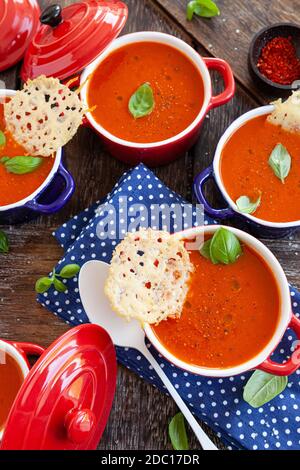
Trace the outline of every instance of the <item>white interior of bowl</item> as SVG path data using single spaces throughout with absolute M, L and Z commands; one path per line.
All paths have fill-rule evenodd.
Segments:
M 42 184 L 31 194 L 27 197 L 15 203 L 0 206 L 0 212 L 5 211 L 19 207 L 24 205 L 25 203 L 30 201 L 42 191 L 42 189 L 46 187 L 52 179 L 57 170 L 61 160 L 62 154 L 62 150 L 60 147 L 56 153 L 55 161 L 51 170 L 49 174 Z M 15 90 L 0 89 L 0 98 L 14 96 L 16 92 Z
M 196 366 L 185 362 L 175 356 L 163 346 L 149 324 L 144 325 L 145 333 L 150 341 L 161 354 L 172 363 L 180 368 L 195 374 L 213 377 L 224 377 L 236 375 L 255 368 L 265 361 L 278 345 L 289 323 L 291 315 L 291 301 L 287 279 L 281 266 L 275 257 L 267 247 L 258 240 L 247 233 L 232 227 L 224 227 L 230 229 L 239 239 L 242 242 L 256 251 L 265 261 L 272 271 L 276 280 L 280 294 L 281 301 L 278 324 L 272 338 L 259 354 L 247 361 L 239 365 L 233 367 L 220 369 Z M 180 233 L 175 234 L 174 236 L 184 239 L 202 234 L 213 234 L 220 226 L 214 225 L 210 226 L 192 228 Z
M 8 354 L 15 360 L 19 367 L 22 373 L 23 377 L 24 380 L 27 374 L 28 374 L 29 370 L 28 366 L 25 361 L 21 354 L 18 352 L 14 346 L 4 341 L 0 340 L 0 355 L 7 353 Z M 0 441 L 3 435 L 4 429 L 4 428 L 0 428 Z M 1 370 L 1 363 L 0 365 L 0 372 Z
M 182 138 L 195 128 L 202 120 L 206 113 L 211 99 L 211 79 L 207 67 L 199 54 L 185 42 L 173 36 L 164 33 L 154 32 L 137 32 L 120 37 L 112 42 L 98 58 L 85 68 L 81 76 L 81 85 L 83 85 L 81 92 L 81 98 L 86 108 L 90 107 L 87 101 L 88 82 L 88 78 L 104 59 L 114 51 L 126 45 L 139 42 L 155 42 L 167 44 L 179 50 L 187 56 L 194 64 L 202 77 L 204 88 L 204 100 L 198 116 L 194 120 L 184 131 L 166 140 L 152 143 L 135 143 L 118 138 L 109 132 L 96 121 L 91 113 L 87 113 L 86 116 L 90 123 L 97 131 L 108 139 L 114 142 L 128 147 L 139 148 L 151 148 L 160 147 L 176 141 Z
M 213 164 L 216 183 L 221 191 L 224 198 L 233 209 L 238 212 L 238 209 L 234 201 L 229 196 L 223 183 L 221 176 L 220 165 L 222 152 L 224 147 L 233 134 L 243 125 L 250 120 L 258 116 L 267 115 L 271 113 L 274 109 L 274 105 L 267 105 L 252 110 L 244 114 L 234 121 L 227 129 L 220 139 L 216 149 Z M 251 214 L 243 214 L 243 216 L 259 224 L 273 228 L 288 228 L 300 226 L 300 220 L 289 222 L 273 222 L 258 218 Z

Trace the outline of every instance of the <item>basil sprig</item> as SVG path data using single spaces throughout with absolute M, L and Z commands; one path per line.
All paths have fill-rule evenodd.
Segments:
M 189 450 L 188 438 L 187 437 L 185 425 L 184 418 L 181 412 L 179 412 L 174 416 L 169 424 L 169 434 L 172 445 L 175 451 L 176 450 Z
M 268 162 L 274 173 L 281 181 L 283 184 L 285 181 L 285 179 L 288 175 L 290 171 L 291 165 L 291 157 L 288 151 L 283 145 L 279 143 L 274 148 L 271 154 Z
M 187 20 L 191 21 L 193 18 L 194 14 L 201 17 L 209 18 L 220 15 L 220 11 L 217 5 L 211 0 L 193 0 L 188 2 L 187 6 L 186 13 Z
M 221 226 L 214 234 L 212 238 L 204 242 L 204 243 L 200 249 L 200 254 L 206 258 L 211 260 L 213 264 L 217 264 L 221 263 L 226 265 L 234 263 L 239 257 L 242 253 L 242 248 L 240 243 L 238 239 L 232 231 Z
M 7 235 L 2 231 L 0 231 L 0 253 L 8 253 L 9 249 L 9 243 Z
M 250 378 L 246 385 L 244 389 L 243 395 L 243 399 L 254 408 L 258 408 L 265 404 L 269 402 L 283 391 L 286 387 L 289 379 L 285 376 L 278 376 L 274 375 L 258 370 L 256 370 Z
M 0 130 L 0 146 L 4 146 L 6 143 L 6 137 L 3 131 Z
M 6 169 L 9 173 L 18 174 L 20 175 L 30 173 L 34 171 L 41 165 L 43 161 L 43 157 L 23 156 L 17 156 L 9 158 L 5 156 L 0 159 L 0 163 L 4 165 Z
M 251 201 L 249 197 L 244 195 L 239 197 L 236 201 L 237 209 L 238 207 L 239 212 L 243 213 L 250 214 L 254 213 L 260 205 L 261 201 L 261 196 L 260 194 L 256 201 Z
M 143 117 L 149 115 L 153 110 L 155 105 L 153 91 L 149 83 L 145 83 L 139 87 L 133 94 L 130 98 L 128 105 L 129 111 L 135 119 Z
M 37 280 L 35 285 L 35 289 L 37 293 L 42 294 L 48 291 L 51 286 L 53 285 L 55 289 L 59 292 L 65 292 L 67 289 L 67 287 L 58 277 L 65 279 L 69 279 L 77 275 L 80 269 L 80 266 L 76 264 L 68 264 L 63 267 L 60 273 L 56 273 L 54 268 L 51 277 L 43 277 Z

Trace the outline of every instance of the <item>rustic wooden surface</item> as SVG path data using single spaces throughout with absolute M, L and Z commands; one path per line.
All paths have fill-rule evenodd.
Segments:
M 265 95 L 258 90 L 253 84 L 248 72 L 248 55 L 249 45 L 253 36 L 261 29 L 272 24 L 283 22 L 299 23 L 300 0 L 275 0 L 261 1 L 255 0 L 251 1 L 241 0 L 216 0 L 222 15 L 206 21 L 196 16 L 191 23 L 186 18 L 186 8 L 187 0 L 155 0 L 171 17 L 183 27 L 188 30 L 192 38 L 203 46 L 209 54 L 225 59 L 233 68 L 236 77 L 249 93 L 250 91 L 257 100 L 264 101 Z
M 300 0 L 271 0 L 267 2 L 240 0 L 218 0 L 222 16 L 211 20 L 196 19 L 191 23 L 185 21 L 185 10 L 186 0 L 125 0 L 129 8 L 129 17 L 124 33 L 142 30 L 154 30 L 166 32 L 182 38 L 204 55 L 212 54 L 227 59 L 231 64 L 237 79 L 237 91 L 234 99 L 227 105 L 212 111 L 204 123 L 200 139 L 192 151 L 174 163 L 162 168 L 155 169 L 155 173 L 168 185 L 191 201 L 193 177 L 211 162 L 216 144 L 222 133 L 236 117 L 268 99 L 254 87 L 249 78 L 246 65 L 248 45 L 252 35 L 265 24 L 283 20 L 296 21 L 300 8 Z M 125 165 L 115 160 L 105 152 L 99 139 L 91 130 L 82 128 L 66 149 L 67 164 L 76 181 L 77 189 L 71 201 L 61 212 L 50 217 L 41 217 L 35 221 L 21 226 L 0 227 L 7 231 L 11 244 L 10 254 L 1 256 L 0 279 L 0 336 L 8 339 L 32 341 L 47 346 L 68 328 L 61 320 L 52 315 L 35 301 L 34 284 L 36 279 L 50 271 L 62 254 L 51 234 L 53 230 L 69 218 L 108 192 L 125 170 Z M 167 431 L 168 423 L 176 412 L 174 402 L 122 367 L 119 367 L 117 392 L 109 422 L 100 444 L 99 449 L 170 449 Z M 265 241 L 281 262 L 291 283 L 300 288 L 299 269 L 300 238 L 298 234 L 291 239 L 272 241 Z M 7 88 L 17 88 L 20 84 L 18 76 L 19 66 L 0 74 L 0 79 L 5 81 Z M 215 187 L 209 187 L 210 198 L 218 202 L 218 195 Z M 219 90 L 221 86 L 219 77 L 213 76 L 214 89 Z M 191 448 L 199 449 L 199 445 L 190 432 Z M 41 0 L 41 8 L 51 4 L 52 0 Z M 223 448 L 217 437 L 208 430 L 213 439 Z M 71 4 L 72 0 L 56 2 L 62 5 Z

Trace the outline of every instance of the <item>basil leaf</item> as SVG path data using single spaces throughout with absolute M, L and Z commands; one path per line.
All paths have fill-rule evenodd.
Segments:
M 36 281 L 35 287 L 35 291 L 40 294 L 42 294 L 46 292 L 51 286 L 53 282 L 53 280 L 47 277 L 42 277 Z
M 244 388 L 243 397 L 244 400 L 253 407 L 256 408 L 260 407 L 266 403 L 270 401 L 282 392 L 286 387 L 289 379 L 285 376 L 277 376 L 258 370 L 256 370 L 251 377 Z
M 74 277 L 80 270 L 80 266 L 76 264 L 69 264 L 64 266 L 58 276 L 68 279 Z
M 259 206 L 261 202 L 261 194 L 254 203 L 251 201 L 248 196 L 241 196 L 236 200 L 236 204 L 238 208 L 239 212 L 249 214 L 251 214 L 255 212 Z
M 0 146 L 4 146 L 6 143 L 6 137 L 3 131 L 0 130 Z
M 274 173 L 281 181 L 283 184 L 285 179 L 288 175 L 290 171 L 291 165 L 291 157 L 286 148 L 281 144 L 277 144 L 273 150 L 271 154 L 268 162 Z
M 172 445 L 175 451 L 176 450 L 189 450 L 189 446 L 186 432 L 184 419 L 183 414 L 179 412 L 174 416 L 169 424 L 169 434 Z
M 131 97 L 129 101 L 128 107 L 130 112 L 135 119 L 143 117 L 149 115 L 153 111 L 154 107 L 154 97 L 152 89 L 149 83 L 145 83 L 139 87 Z
M 200 249 L 200 252 L 202 256 L 210 260 L 210 246 L 211 240 L 208 240 L 204 242 Z
M 0 231 L 0 253 L 8 253 L 9 249 L 9 243 L 7 235 L 2 231 Z
M 214 234 L 210 242 L 209 249 L 209 253 L 211 261 L 215 264 L 221 263 L 224 264 L 230 264 L 235 262 L 242 253 L 242 249 L 240 243 L 238 239 L 233 232 L 221 226 Z
M 43 158 L 39 157 L 27 156 L 16 156 L 11 158 L 3 157 L 0 162 L 3 163 L 6 169 L 9 173 L 18 174 L 25 174 L 33 172 L 35 170 L 42 164 Z
M 56 278 L 54 278 L 53 282 L 55 289 L 59 292 L 65 292 L 67 290 L 67 286 L 62 282 Z
M 193 19 L 193 15 L 196 14 L 197 16 L 209 18 L 220 15 L 220 11 L 217 5 L 211 0 L 193 0 L 188 2 L 187 6 L 186 13 L 187 20 L 191 21 Z

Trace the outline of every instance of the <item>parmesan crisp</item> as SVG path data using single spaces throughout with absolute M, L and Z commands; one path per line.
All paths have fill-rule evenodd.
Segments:
M 155 231 L 151 229 L 143 229 L 134 233 L 128 233 L 124 239 L 115 249 L 111 262 L 109 273 L 105 286 L 105 293 L 109 299 L 113 310 L 118 314 L 129 320 L 134 318 L 143 323 L 156 324 L 169 317 L 180 317 L 188 289 L 188 280 L 193 268 L 183 242 L 164 231 Z
M 272 103 L 275 107 L 274 111 L 268 116 L 267 121 L 273 124 L 280 125 L 284 129 L 288 131 L 293 132 L 300 133 L 300 89 L 293 92 L 291 96 L 287 100 L 283 102 L 281 98 L 277 100 Z
M 16 141 L 25 148 L 29 155 L 50 156 L 69 141 L 74 136 L 82 122 L 84 113 L 83 106 L 77 94 L 64 85 L 63 86 L 57 78 L 48 78 L 43 75 L 33 80 L 29 80 L 24 86 L 22 90 L 18 91 L 8 102 L 4 104 L 4 114 L 7 128 L 11 133 Z

